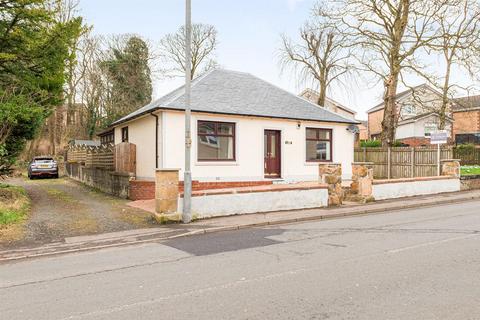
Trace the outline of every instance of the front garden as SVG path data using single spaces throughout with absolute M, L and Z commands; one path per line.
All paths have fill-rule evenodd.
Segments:
M 23 220 L 27 217 L 30 207 L 30 200 L 24 188 L 18 186 L 14 186 L 2 183 L 0 183 L 0 229 L 5 226 L 19 222 Z
M 462 166 L 461 169 L 461 175 L 463 176 L 480 175 L 480 166 L 476 165 L 478 166 Z

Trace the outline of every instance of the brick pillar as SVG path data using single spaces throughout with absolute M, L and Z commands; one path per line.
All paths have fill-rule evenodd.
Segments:
M 155 179 L 155 207 L 156 213 L 161 214 L 168 214 L 177 213 L 178 209 L 177 207 L 178 203 L 179 191 L 178 184 L 179 186 L 179 169 L 157 169 Z
M 368 198 L 372 196 L 373 172 L 373 162 L 356 162 L 352 164 L 352 177 L 351 190 L 353 194 L 357 194 L 363 198 Z
M 320 182 L 328 185 L 328 189 L 329 197 L 328 205 L 331 206 L 341 205 L 343 200 L 342 177 L 342 169 L 341 164 L 337 163 L 320 163 L 319 166 L 319 178 Z
M 444 159 L 446 160 L 442 160 L 442 175 L 445 176 L 449 176 L 460 177 L 460 160 L 458 159 Z

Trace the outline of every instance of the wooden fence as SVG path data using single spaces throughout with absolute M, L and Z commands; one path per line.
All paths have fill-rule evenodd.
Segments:
M 100 168 L 113 171 L 115 169 L 114 144 L 109 144 L 107 145 L 96 146 L 92 146 L 78 145 L 69 147 L 67 154 L 67 161 L 70 163 L 79 163 L 85 165 L 85 167 Z
M 393 148 L 356 148 L 354 155 L 355 162 L 373 162 L 374 178 L 380 179 L 420 177 L 434 176 L 441 175 L 440 167 L 441 160 L 450 159 L 454 158 L 454 152 L 452 147 L 442 147 L 439 153 L 437 147 L 420 147 L 416 148 L 406 147 L 397 147 Z

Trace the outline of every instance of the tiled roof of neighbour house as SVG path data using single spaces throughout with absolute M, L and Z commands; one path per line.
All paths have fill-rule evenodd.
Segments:
M 401 92 L 396 95 L 395 99 L 398 100 L 417 90 L 425 88 L 430 90 L 435 93 L 440 94 L 434 89 L 426 84 L 422 84 L 417 86 L 416 86 Z M 369 113 L 381 110 L 384 108 L 384 103 L 382 100 L 382 102 L 378 104 L 372 108 L 366 111 Z
M 463 97 L 455 99 L 457 103 L 452 109 L 453 112 L 458 111 L 468 111 L 473 110 L 480 109 L 480 95 L 475 95 L 477 96 L 471 96 Z
M 220 114 L 275 118 L 356 124 L 357 122 L 321 108 L 305 99 L 297 96 L 256 77 L 251 74 L 220 69 L 216 69 L 192 80 L 191 107 L 193 112 L 213 113 Z M 160 109 L 185 111 L 184 87 L 182 86 L 159 99 L 112 123 L 112 127 L 140 116 Z
M 356 114 L 357 112 L 351 109 L 332 99 L 333 98 L 326 97 L 325 99 L 336 106 L 337 107 L 346 111 L 353 114 Z M 319 92 L 310 88 L 305 88 L 299 95 L 300 97 L 304 97 L 308 94 L 312 94 L 316 96 L 317 97 L 319 96 Z

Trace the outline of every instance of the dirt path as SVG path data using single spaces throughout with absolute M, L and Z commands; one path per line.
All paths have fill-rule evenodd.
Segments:
M 66 237 L 95 234 L 140 228 L 145 228 L 154 226 L 150 213 L 139 209 L 132 208 L 126 205 L 127 201 L 106 195 L 97 191 L 93 190 L 66 178 L 53 179 L 26 180 L 18 178 L 6 181 L 11 184 L 24 186 L 32 201 L 31 214 L 14 241 L 10 239 L 0 237 L 0 248 L 8 248 L 30 246 L 60 241 Z

